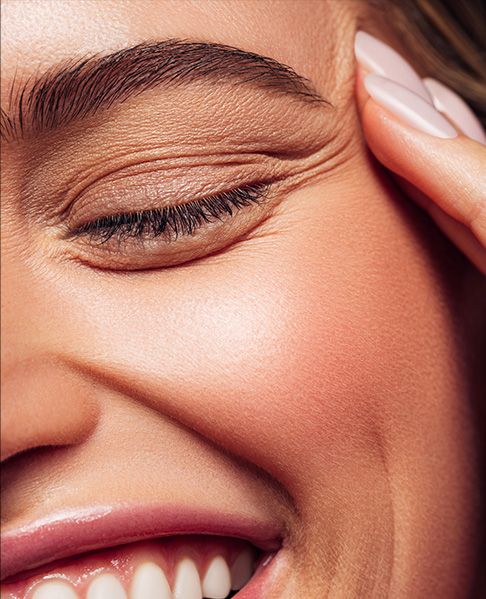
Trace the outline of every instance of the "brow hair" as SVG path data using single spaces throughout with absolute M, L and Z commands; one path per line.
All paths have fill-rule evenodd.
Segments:
M 329 104 L 313 87 L 309 80 L 299 75 L 291 68 L 271 58 L 222 44 L 170 39 L 165 41 L 145 42 L 104 56 L 96 55 L 71 61 L 54 66 L 42 74 L 33 76 L 21 85 L 14 80 L 10 92 L 9 113 L 1 109 L 1 136 L 5 139 L 20 138 L 60 127 L 95 114 L 160 85 L 173 86 L 202 81 L 220 84 L 230 82 L 239 85 L 244 84 L 288 95 L 301 102 Z

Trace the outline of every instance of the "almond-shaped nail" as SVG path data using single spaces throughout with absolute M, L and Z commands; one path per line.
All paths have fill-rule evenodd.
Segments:
M 409 89 L 431 104 L 433 103 L 432 97 L 419 76 L 413 68 L 399 53 L 383 42 L 363 31 L 359 31 L 356 35 L 355 40 L 355 52 L 358 62 L 368 70 L 376 74 L 401 84 Z
M 395 82 L 375 74 L 368 74 L 363 81 L 368 93 L 375 101 L 411 127 L 435 137 L 447 139 L 456 137 L 458 133 L 448 120 L 443 116 L 429 103 L 409 89 Z
M 426 78 L 422 81 L 431 94 L 436 108 L 443 113 L 456 124 L 463 133 L 472 139 L 486 145 L 486 133 L 479 120 L 468 105 L 458 94 L 448 87 L 436 80 L 431 78 Z

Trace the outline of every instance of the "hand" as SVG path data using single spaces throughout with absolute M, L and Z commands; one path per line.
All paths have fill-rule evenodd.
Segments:
M 377 159 L 395 175 L 397 181 L 407 194 L 426 210 L 440 228 L 482 272 L 486 275 L 486 144 L 486 136 L 479 122 L 464 102 L 453 92 L 438 82 L 429 79 L 421 80 L 409 64 L 390 47 L 360 31 L 356 39 L 356 53 L 360 66 L 358 70 L 357 93 L 364 132 L 370 148 Z

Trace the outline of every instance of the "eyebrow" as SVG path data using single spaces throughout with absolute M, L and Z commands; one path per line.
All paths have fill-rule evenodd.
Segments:
M 299 75 L 290 67 L 268 57 L 227 45 L 176 39 L 169 39 L 164 41 L 146 42 L 105 55 L 97 55 L 74 60 L 56 65 L 40 75 L 32 76 L 20 86 L 14 79 L 10 90 L 8 112 L 1 110 L 1 137 L 6 140 L 18 139 L 56 129 L 106 110 L 144 92 L 161 85 L 172 87 L 195 82 L 203 82 L 217 84 L 230 83 L 268 90 L 306 104 L 315 103 L 330 105 L 319 93 L 309 80 Z

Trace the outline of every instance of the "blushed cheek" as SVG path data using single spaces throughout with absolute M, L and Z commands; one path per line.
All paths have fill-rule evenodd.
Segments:
M 301 476 L 302 468 L 322 474 L 322 459 L 342 465 L 345 454 L 356 456 L 367 444 L 370 455 L 376 451 L 376 428 L 383 425 L 393 438 L 393 422 L 400 421 L 405 400 L 407 404 L 407 421 L 431 380 L 428 365 L 433 356 L 437 373 L 446 367 L 448 342 L 445 312 L 426 261 L 417 256 L 417 239 L 404 218 L 378 185 L 365 196 L 353 188 L 331 184 L 325 188 L 316 186 L 295 193 L 272 225 L 274 232 L 255 237 L 222 257 L 185 268 L 140 275 L 102 276 L 80 269 L 49 283 L 51 310 L 63 324 L 63 335 L 52 346 L 118 386 L 165 414 L 177 419 L 264 468 L 295 490 L 309 481 Z
M 467 413 L 461 400 L 466 394 L 457 362 L 454 328 L 448 296 L 454 291 L 443 284 L 427 243 L 440 248 L 445 265 L 449 248 L 431 226 L 422 224 L 417 210 L 403 206 L 382 181 L 355 170 L 357 176 L 330 180 L 293 193 L 266 229 L 223 255 L 183 267 L 136 274 L 102 273 L 67 263 L 37 268 L 19 279 L 29 300 L 27 333 L 39 354 L 53 355 L 76 365 L 100 387 L 99 400 L 108 403 L 106 389 L 121 393 L 142 410 L 149 405 L 153 419 L 168 419 L 183 426 L 278 480 L 297 508 L 302 526 L 294 531 L 303 538 L 293 543 L 304 572 L 315 559 L 327 565 L 322 578 L 331 580 L 336 557 L 344 556 L 350 570 L 376 571 L 376 579 L 389 579 L 390 555 L 400 555 L 405 573 L 411 563 L 418 580 L 435 572 L 427 557 L 444 548 L 435 561 L 436 569 L 456 559 L 450 548 L 469 543 L 471 476 Z M 137 433 L 135 429 L 111 426 L 121 440 Z M 445 518 L 455 526 L 442 527 Z M 109 405 L 102 412 L 110 418 Z

